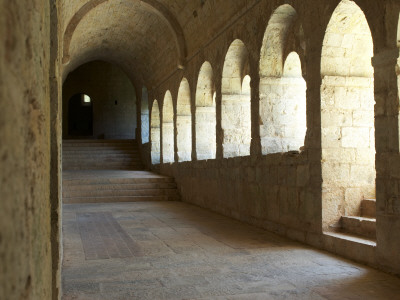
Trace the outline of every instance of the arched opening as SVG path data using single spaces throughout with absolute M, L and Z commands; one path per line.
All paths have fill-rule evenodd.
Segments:
M 162 116 L 163 116 L 162 121 L 162 129 L 163 135 L 162 142 L 163 152 L 162 150 L 163 156 L 163 163 L 169 163 L 174 162 L 174 125 L 173 121 L 174 116 L 172 95 L 171 95 L 170 91 L 167 91 L 164 98 Z
M 68 135 L 71 137 L 93 137 L 93 106 L 91 98 L 85 94 L 76 94 L 69 99 L 68 106 Z
M 214 93 L 213 72 L 212 68 L 209 62 L 204 62 L 199 73 L 196 92 L 196 151 L 198 160 L 215 159 L 216 155 L 216 110 Z
M 130 139 L 132 140 L 136 138 L 137 118 L 136 92 L 131 80 L 119 66 L 105 61 L 97 60 L 86 63 L 69 73 L 63 85 L 62 93 L 63 101 L 63 120 L 62 124 L 63 128 L 63 139 L 71 139 L 82 136 L 90 137 L 93 139 L 107 139 L 111 140 L 124 139 Z M 92 97 L 93 105 L 84 104 L 79 108 L 79 96 L 75 101 L 76 108 L 70 106 L 69 100 L 72 96 L 84 92 Z M 81 125 L 77 124 L 71 119 L 74 113 L 70 114 L 70 109 L 80 109 L 82 112 L 87 111 L 85 118 L 87 118 L 86 125 L 81 121 Z M 76 126 L 85 126 L 87 129 L 83 135 L 76 131 Z M 89 110 L 92 110 L 92 117 L 89 116 Z
M 343 220 L 348 219 L 344 216 L 360 216 L 362 202 L 370 198 L 375 198 L 375 179 L 376 175 L 375 166 L 374 102 L 373 68 L 370 61 L 373 54 L 373 42 L 370 29 L 364 14 L 354 1 L 343 0 L 335 10 L 328 25 L 322 48 L 321 73 L 322 77 L 321 94 L 321 112 L 322 170 L 323 182 L 322 186 L 323 230 L 332 231 L 338 228 L 343 230 Z
M 301 62 L 299 56 L 295 51 L 288 54 L 285 62 L 285 50 L 294 43 L 296 32 L 295 22 L 297 18 L 297 14 L 293 7 L 289 5 L 282 5 L 273 14 L 268 24 L 264 37 L 263 45 L 261 50 L 260 69 L 260 135 L 263 154 L 292 151 L 296 151 L 303 146 L 306 132 L 306 83 L 302 76 Z
M 178 162 L 191 161 L 192 143 L 192 128 L 191 105 L 191 96 L 189 84 L 186 78 L 183 78 L 178 92 L 177 105 L 177 140 Z
M 248 73 L 248 52 L 243 42 L 239 40 L 234 40 L 230 46 L 226 55 L 223 69 L 222 88 L 222 118 L 221 123 L 223 131 L 223 153 L 224 157 L 230 157 L 250 155 L 251 131 L 251 109 L 249 92 L 242 94 L 242 80 Z
M 148 143 L 149 141 L 149 115 L 148 96 L 148 92 L 146 86 L 142 88 L 141 109 L 141 134 L 142 144 Z
M 150 131 L 151 137 L 151 158 L 152 164 L 159 164 L 160 162 L 160 154 L 161 150 L 160 143 L 160 114 L 158 102 L 157 100 L 154 100 L 151 112 L 151 133 Z

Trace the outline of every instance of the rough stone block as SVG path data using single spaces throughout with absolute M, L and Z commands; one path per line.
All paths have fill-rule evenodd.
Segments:
M 343 127 L 342 130 L 342 146 L 346 148 L 369 148 L 370 144 L 370 132 L 369 128 L 361 127 Z
M 305 166 L 298 166 L 297 169 L 297 186 L 303 187 L 307 185 L 309 181 L 309 166 L 307 165 L 303 165 Z

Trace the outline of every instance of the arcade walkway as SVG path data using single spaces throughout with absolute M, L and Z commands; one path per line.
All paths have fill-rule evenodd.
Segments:
M 62 274 L 64 299 L 108 299 L 169 299 L 308 299 L 400 299 L 400 279 L 378 271 L 288 240 L 200 208 L 179 202 L 165 201 L 103 204 L 63 204 L 64 257 Z

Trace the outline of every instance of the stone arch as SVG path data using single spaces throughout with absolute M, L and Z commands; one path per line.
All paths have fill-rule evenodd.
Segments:
M 161 150 L 160 139 L 160 112 L 158 102 L 157 100 L 154 100 L 151 111 L 151 133 L 150 131 L 151 137 L 151 158 L 152 164 L 159 164 L 160 162 L 160 154 Z
M 95 60 L 81 65 L 68 75 L 62 87 L 63 107 L 62 111 L 63 119 L 63 137 L 67 139 L 68 128 L 69 124 L 68 117 L 68 107 L 66 100 L 70 97 L 71 93 L 78 93 L 82 91 L 88 92 L 95 102 L 93 108 L 93 138 L 120 139 L 140 139 L 136 135 L 140 120 L 138 101 L 137 97 L 140 90 L 137 92 L 133 81 L 123 69 L 118 64 L 114 64 L 107 61 Z M 110 109 L 110 102 L 114 104 Z
M 298 78 L 302 77 L 302 68 L 300 59 L 299 55 L 295 52 L 291 52 L 287 57 L 284 65 L 283 72 L 283 77 L 290 78 Z
M 297 18 L 297 13 L 295 9 L 287 3 L 277 8 L 272 15 L 268 23 L 266 31 L 264 35 L 260 58 L 260 77 L 282 77 L 284 58 L 284 49 L 288 35 L 294 24 Z
M 188 82 L 186 78 L 183 78 L 180 85 L 178 93 L 177 104 L 177 142 L 178 160 L 179 162 L 191 160 L 192 146 L 192 128 L 191 105 L 191 96 L 190 87 Z
M 323 51 L 322 55 L 324 59 L 321 60 L 321 76 L 348 76 L 369 78 L 373 77 L 373 68 L 371 62 L 371 58 L 373 55 L 373 44 L 371 32 L 367 21 L 365 15 L 359 6 L 353 0 L 342 0 L 335 10 L 328 25 L 323 44 Z
M 323 230 L 330 231 L 340 226 L 343 215 L 359 216 L 363 199 L 370 198 L 375 198 L 375 180 L 376 176 L 375 165 L 374 90 L 374 71 L 370 61 L 373 54 L 373 42 L 371 32 L 364 13 L 354 1 L 342 0 L 335 10 L 327 27 L 322 49 L 321 66 L 322 83 L 321 88 L 321 126 L 322 172 L 323 179 L 322 190 L 322 204 Z
M 215 93 L 213 69 L 210 63 L 206 61 L 203 64 L 199 72 L 196 91 L 196 141 L 196 152 L 198 160 L 215 159 L 216 155 L 216 110 L 215 99 L 213 96 Z
M 243 97 L 247 96 L 249 99 L 251 96 L 251 85 L 250 87 L 251 77 L 248 75 L 247 75 L 243 78 L 242 83 L 242 91 L 241 93 Z
M 163 163 L 169 163 L 174 162 L 174 119 L 173 102 L 171 92 L 167 91 L 164 97 L 162 113 L 162 143 Z
M 270 19 L 265 33 L 261 50 L 260 65 L 260 136 L 263 154 L 293 151 L 298 151 L 304 144 L 306 129 L 306 83 L 302 76 L 301 64 L 299 55 L 295 52 L 290 52 L 285 61 L 284 52 L 288 42 L 288 36 L 294 29 L 294 24 L 297 19 L 297 14 L 294 8 L 287 4 L 277 8 Z
M 223 153 L 224 157 L 230 157 L 250 155 L 251 131 L 251 100 L 247 94 L 242 94 L 242 80 L 246 74 L 245 70 L 248 69 L 248 52 L 246 47 L 241 40 L 236 39 L 230 46 L 226 55 L 223 69 L 222 88 L 222 108 L 221 106 L 222 118 L 221 123 L 223 131 Z
M 149 141 L 149 113 L 148 96 L 148 92 L 146 87 L 142 87 L 141 106 L 141 134 L 142 144 L 148 143 Z
M 145 5 L 149 6 L 153 11 L 165 21 L 167 25 L 173 33 L 178 53 L 179 60 L 177 64 L 179 68 L 182 68 L 185 63 L 186 58 L 187 54 L 187 49 L 186 42 L 183 31 L 179 23 L 173 14 L 162 4 L 156 0 L 131 0 L 134 1 L 139 1 Z M 110 0 L 91 0 L 81 7 L 70 20 L 67 26 L 63 36 L 63 55 L 62 62 L 65 64 L 70 61 L 70 56 L 69 52 L 70 48 L 70 44 L 74 33 L 77 27 L 81 21 L 91 10 L 95 8 L 99 5 Z

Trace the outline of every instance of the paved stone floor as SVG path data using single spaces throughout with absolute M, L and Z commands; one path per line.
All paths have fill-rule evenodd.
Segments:
M 63 219 L 64 257 L 62 275 L 64 299 L 226 299 L 400 299 L 400 279 L 378 271 L 291 241 L 200 208 L 179 202 L 138 202 L 118 204 L 69 204 L 63 206 Z

